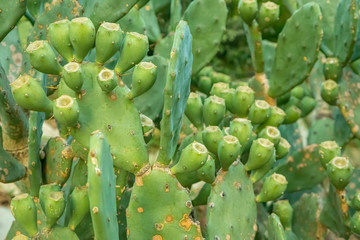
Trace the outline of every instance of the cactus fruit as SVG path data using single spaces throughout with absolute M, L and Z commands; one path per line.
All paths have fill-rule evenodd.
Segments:
M 243 21 L 249 25 L 251 25 L 257 14 L 258 10 L 258 5 L 257 1 L 253 0 L 241 0 L 240 2 L 239 0 L 238 9 L 239 13 Z
M 236 137 L 229 135 L 227 135 L 222 138 L 218 145 L 218 155 L 220 163 L 221 166 L 224 171 L 227 171 L 229 167 L 237 158 L 241 152 L 241 146 L 238 139 Z
M 255 140 L 254 140 L 251 146 L 247 163 L 245 165 L 245 169 L 248 171 L 258 168 L 262 166 L 268 162 L 272 156 L 275 150 L 274 149 L 274 145 L 270 140 L 263 138 L 259 138 Z
M 327 171 L 331 182 L 336 188 L 341 190 L 345 188 L 349 182 L 352 174 L 353 172 L 353 168 L 350 162 L 347 158 L 341 157 L 334 157 L 327 165 Z
M 322 83 L 321 90 L 321 95 L 322 99 L 330 105 L 336 105 L 339 89 L 338 84 L 334 81 L 330 79 L 331 80 L 326 80 L 326 81 Z
M 275 173 L 265 179 L 264 182 L 263 186 L 260 192 L 256 197 L 256 201 L 259 202 L 264 202 L 274 200 L 281 196 L 284 192 L 286 189 L 288 183 L 286 179 L 283 175 Z
M 324 141 L 326 142 L 322 142 L 319 146 L 319 151 L 321 158 L 321 162 L 324 168 L 326 168 L 327 164 L 334 158 L 341 155 L 341 147 L 338 146 L 336 142 L 332 141 Z

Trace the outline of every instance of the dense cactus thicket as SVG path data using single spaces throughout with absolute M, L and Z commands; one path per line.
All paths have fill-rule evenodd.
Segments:
M 155 240 L 245 240 L 249 239 L 270 240 L 358 239 L 360 233 L 360 0 L 238 0 L 234 1 L 214 0 L 0 0 L 0 117 L 1 121 L 0 182 L 17 188 L 17 194 L 11 194 L 11 212 L 15 219 L 7 235 L 6 240 L 40 239 Z

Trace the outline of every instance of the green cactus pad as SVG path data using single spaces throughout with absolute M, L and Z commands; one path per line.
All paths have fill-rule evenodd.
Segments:
M 18 0 L 14 1 L 8 1 L 2 2 L 1 8 L 0 21 L 2 25 L 0 32 L 0 41 L 2 41 L 9 32 L 13 29 L 20 18 L 25 14 L 26 8 L 26 1 Z
M 302 83 L 309 73 L 317 59 L 322 34 L 321 21 L 321 14 L 319 6 L 315 3 L 312 2 L 305 5 L 296 11 L 287 22 L 279 36 L 274 63 L 272 70 L 270 81 L 269 95 L 273 97 L 278 97 L 289 91 L 294 87 Z
M 189 239 L 202 240 L 200 226 L 193 222 L 189 215 L 192 209 L 192 204 L 189 196 L 187 192 L 179 183 L 173 175 L 166 169 L 155 167 L 141 176 L 136 177 L 127 211 L 128 240 L 139 239 L 152 239 L 156 240 L 167 239 Z
M 196 0 L 191 2 L 184 14 L 183 19 L 188 22 L 193 37 L 192 50 L 194 58 L 192 74 L 196 74 L 214 57 L 218 50 L 225 27 L 227 15 L 227 8 L 224 0 Z M 206 11 L 202 10 L 206 9 Z
M 161 163 L 169 163 L 175 152 L 178 140 L 183 116 L 186 106 L 187 99 L 190 93 L 190 81 L 193 58 L 191 50 L 192 42 L 192 38 L 189 27 L 186 22 L 180 21 L 177 27 L 171 52 L 169 65 L 168 69 L 164 95 L 164 105 L 161 123 L 161 134 L 160 141 L 161 149 L 157 160 Z
M 113 168 L 113 158 L 111 155 L 109 145 L 103 134 L 99 132 L 95 132 L 90 138 L 90 145 L 88 161 L 88 182 L 89 186 L 88 191 L 90 207 L 90 211 L 94 229 L 95 237 L 97 239 L 101 239 L 108 240 L 117 239 L 119 234 L 116 213 L 116 196 L 115 189 L 116 185 L 115 180 L 115 176 Z M 103 194 L 99 194 L 100 191 Z
M 230 167 L 228 171 L 221 171 L 218 175 L 213 186 L 208 200 L 207 209 L 207 239 L 238 239 L 240 235 L 241 239 L 254 239 L 257 227 L 256 224 L 257 213 L 252 183 L 247 176 L 243 166 L 240 162 L 236 162 Z

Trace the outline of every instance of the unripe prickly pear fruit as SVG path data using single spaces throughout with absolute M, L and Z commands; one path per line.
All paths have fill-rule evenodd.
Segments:
M 100 26 L 96 34 L 96 38 L 95 42 L 96 52 L 95 62 L 101 64 L 103 64 L 108 60 L 118 51 L 119 51 L 123 40 L 123 36 L 124 34 L 120 27 L 120 25 L 116 23 L 103 22 Z
M 197 170 L 196 171 L 198 178 L 201 180 L 211 184 L 212 183 L 214 182 L 216 177 L 215 172 L 215 160 L 212 156 L 208 155 L 208 157 L 204 165 Z
M 238 6 L 239 15 L 246 24 L 251 25 L 252 21 L 254 20 L 256 16 L 258 11 L 258 7 L 257 0 L 240 0 Z
M 250 107 L 254 102 L 255 98 L 255 94 L 253 90 L 247 86 L 240 86 L 236 88 L 233 99 L 233 104 L 234 113 L 240 117 L 244 118 L 248 116 L 249 111 Z
M 150 62 L 141 62 L 135 66 L 134 71 L 132 75 L 132 88 L 128 95 L 129 98 L 132 99 L 139 96 L 149 90 L 154 84 L 156 79 L 157 71 L 157 66 Z
M 339 88 L 338 84 L 334 81 L 330 79 L 331 80 L 326 80 L 326 81 L 322 83 L 321 90 L 321 95 L 322 99 L 330 105 L 336 105 L 337 100 L 338 96 Z
M 134 32 L 129 32 L 131 33 L 126 33 L 121 50 L 120 51 L 120 56 L 114 70 L 117 74 L 121 75 L 122 74 L 137 64 L 146 56 L 149 46 L 148 40 L 147 36 Z
M 41 185 L 39 193 L 39 197 L 41 208 L 45 211 L 46 200 L 52 192 L 57 192 L 61 191 L 61 189 L 59 185 L 57 184 L 52 183 L 52 184 Z
M 341 75 L 342 70 L 342 66 L 340 64 L 338 59 L 333 57 L 329 58 L 326 58 L 324 65 L 324 72 L 325 78 L 326 80 L 331 79 L 337 82 L 338 82 L 339 79 Z
M 278 216 L 279 216 L 281 222 L 285 230 L 291 230 L 292 226 L 293 209 L 291 205 L 288 200 L 280 200 L 274 203 L 273 212 Z
M 274 145 L 276 147 L 280 141 L 281 135 L 280 136 L 280 131 L 275 127 L 270 126 L 266 126 L 258 135 L 258 137 L 263 138 L 265 138 L 271 141 Z
M 200 91 L 204 93 L 209 94 L 210 91 L 212 87 L 213 83 L 210 77 L 206 76 L 200 76 L 199 80 L 198 81 L 198 87 Z
M 305 92 L 303 87 L 301 86 L 297 86 L 293 88 L 290 92 L 290 93 L 292 97 L 296 97 L 298 99 L 302 99 L 304 96 Z
M 268 119 L 269 118 L 271 109 L 269 104 L 266 101 L 262 100 L 255 100 L 255 101 L 251 106 L 249 112 L 248 118 L 250 119 L 253 124 L 258 124 L 262 123 Z
M 285 109 L 286 117 L 283 123 L 286 124 L 290 124 L 295 122 L 300 118 L 302 114 L 301 109 L 300 109 L 296 106 L 295 105 L 291 105 Z
M 279 20 L 280 10 L 280 6 L 274 3 L 275 2 L 267 1 L 269 2 L 262 3 L 262 4 L 259 11 L 258 20 L 259 27 L 262 29 L 266 28 L 271 27 Z
M 281 137 L 279 142 L 277 146 L 276 147 L 276 159 L 280 159 L 284 157 L 288 154 L 291 147 L 291 146 L 287 140 Z
M 145 142 L 147 143 L 151 140 L 155 127 L 154 123 L 153 123 L 152 119 L 151 119 L 143 114 L 140 114 L 141 123 L 144 137 Z
M 341 155 L 341 147 L 334 141 L 324 141 L 319 145 L 319 149 L 320 159 L 323 167 L 326 169 L 327 164 L 334 158 Z
M 35 237 L 36 236 L 38 231 L 37 222 L 37 211 L 36 206 L 33 200 L 29 194 L 25 193 L 20 195 L 19 195 L 12 199 L 11 204 L 11 211 L 16 221 L 31 237 Z
M 278 127 L 282 124 L 286 117 L 286 113 L 280 108 L 276 106 L 272 106 L 271 109 L 269 118 L 262 124 L 266 126 L 271 126 Z
M 305 97 L 301 99 L 300 104 L 299 102 L 298 106 L 301 111 L 301 117 L 305 117 L 306 116 L 313 111 L 316 106 L 316 100 L 314 98 L 307 96 L 305 96 Z
M 220 90 L 220 94 L 219 92 L 220 97 L 224 99 L 225 101 L 226 108 L 231 112 L 234 113 L 234 105 L 233 98 L 234 100 L 235 89 L 231 88 L 227 88 L 229 89 L 224 89 Z
M 46 227 L 49 229 L 54 225 L 61 216 L 63 213 L 65 208 L 65 204 L 64 193 L 61 191 L 57 192 L 51 192 L 48 196 L 47 198 L 41 200 L 45 202 L 44 214 L 45 212 L 46 218 Z
M 215 95 L 219 97 L 220 97 L 220 94 L 221 90 L 225 89 L 229 89 L 229 84 L 227 83 L 221 82 L 217 82 L 219 83 L 214 83 L 212 86 L 210 93 L 211 95 Z
M 186 107 L 185 110 L 185 114 L 189 120 L 193 123 L 195 127 L 200 128 L 202 127 L 203 119 L 203 113 L 202 115 L 203 109 L 203 104 L 200 95 L 196 93 L 192 92 L 191 92 L 187 101 Z
M 204 144 L 209 151 L 214 154 L 217 154 L 218 149 L 218 145 L 220 141 L 223 137 L 224 135 L 220 128 L 217 126 L 208 126 L 203 130 L 202 137 Z
M 253 127 L 250 121 L 250 120 L 243 118 L 234 118 L 230 123 L 229 133 L 234 136 L 237 137 L 241 146 L 241 150 L 242 152 L 250 145 L 252 137 L 252 133 Z
M 65 58 L 70 63 L 73 59 L 73 54 L 74 56 L 73 49 L 70 39 L 69 30 L 70 21 L 68 19 L 64 19 L 64 20 L 57 21 L 50 24 L 48 30 L 48 36 L 52 45 L 61 56 Z
M 208 152 L 206 148 L 203 144 L 202 144 L 195 141 L 194 142 L 190 144 L 182 150 L 178 163 L 170 169 L 172 173 L 173 174 L 189 172 L 195 171 L 204 165 L 207 159 Z
M 74 91 L 78 93 L 80 92 L 84 81 L 81 66 L 79 63 L 74 62 L 70 62 L 64 66 L 62 73 L 64 81 L 65 81 L 66 85 Z
M 352 165 L 348 159 L 344 157 L 334 157 L 327 165 L 327 171 L 330 181 L 336 188 L 337 189 L 342 190 L 346 187 L 349 182 L 353 172 L 353 168 Z
M 358 211 L 360 210 L 360 193 L 358 190 L 352 199 L 351 203 L 351 207 Z
M 360 212 L 358 211 L 356 212 L 355 212 L 353 216 L 351 218 L 350 224 L 351 230 L 355 235 L 360 236 Z
M 206 99 L 205 100 L 203 108 L 203 118 L 206 126 L 213 125 L 219 125 L 224 118 L 226 109 L 224 99 L 221 98 L 216 96 L 211 96 Z
M 75 126 L 78 122 L 79 116 L 79 106 L 76 99 L 73 98 L 67 95 L 63 95 L 61 96 L 55 100 L 55 103 L 53 109 L 54 116 L 57 121 L 61 124 L 65 125 L 67 127 L 71 127 Z
M 71 230 L 75 230 L 75 229 L 89 211 L 90 207 L 89 208 L 88 187 L 84 186 L 82 187 L 75 187 L 71 194 L 70 199 L 71 215 L 68 226 Z
M 234 136 L 228 135 L 223 137 L 218 146 L 218 155 L 221 167 L 225 171 L 229 170 L 228 169 L 234 161 L 236 161 L 237 157 L 240 155 L 241 151 L 241 146 L 238 139 Z
M 256 197 L 256 201 L 259 202 L 264 202 L 271 201 L 276 199 L 282 195 L 286 189 L 288 183 L 286 179 L 283 175 L 275 173 L 272 174 L 272 175 L 266 178 L 265 178 L 263 186 L 260 192 Z
M 30 238 L 22 234 L 18 234 L 20 235 L 17 235 L 10 240 L 30 240 Z
M 61 71 L 61 66 L 57 60 L 54 52 L 49 43 L 45 40 L 40 40 L 30 43 L 26 50 L 30 57 L 30 62 L 33 67 L 37 70 L 43 73 L 50 74 L 59 75 Z
M 254 140 L 250 148 L 250 151 L 247 163 L 245 165 L 245 170 L 249 171 L 254 169 L 259 168 L 268 162 L 273 154 L 274 150 L 274 145 L 270 140 L 263 138 L 259 138 L 255 140 Z
M 101 70 L 97 77 L 97 81 L 100 87 L 103 91 L 108 93 L 112 91 L 117 85 L 117 77 L 114 71 L 106 68 L 105 68 Z
M 28 75 L 20 75 L 15 81 L 10 84 L 15 101 L 22 107 L 26 109 L 40 112 L 51 113 L 53 108 L 53 102 L 47 98 L 46 94 L 43 88 L 37 80 L 33 78 Z
M 276 161 L 276 159 L 275 152 L 274 152 L 269 161 L 259 168 L 255 169 L 252 170 L 250 176 L 250 180 L 255 183 L 256 182 L 262 179 L 272 168 Z
M 69 28 L 70 38 L 71 43 L 74 49 L 74 58 L 76 62 L 82 62 L 90 50 L 94 47 L 95 41 L 95 29 L 94 25 L 90 19 L 86 17 L 78 17 L 80 18 L 75 18 L 71 20 Z

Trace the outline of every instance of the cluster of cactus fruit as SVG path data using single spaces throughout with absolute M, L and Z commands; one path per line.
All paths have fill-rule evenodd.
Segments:
M 11 211 L 15 219 L 5 239 L 142 239 L 163 240 L 168 239 L 217 240 L 242 239 L 297 240 L 328 239 L 335 236 L 345 239 L 357 239 L 360 235 L 360 165 L 357 161 L 360 135 L 360 111 L 358 107 L 360 90 L 360 0 L 275 0 L 271 1 L 243 0 L 225 2 L 221 0 L 131 0 L 121 3 L 115 0 L 15 0 L 0 3 L 0 19 L 4 23 L 0 33 L 0 116 L 1 120 L 0 183 L 15 183 L 19 193 L 11 200 Z M 237 31 L 246 36 L 252 67 L 242 80 L 224 72 L 212 63 L 226 63 L 237 49 L 217 55 L 225 29 L 234 19 L 239 22 Z M 50 125 L 58 132 L 53 137 L 46 132 Z M 247 59 L 235 59 L 245 66 Z

